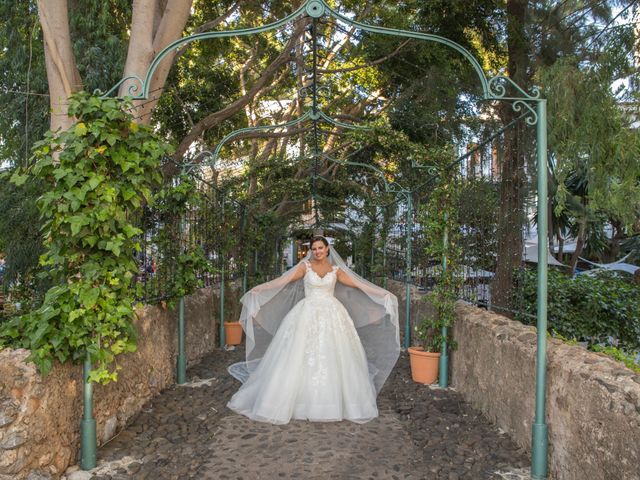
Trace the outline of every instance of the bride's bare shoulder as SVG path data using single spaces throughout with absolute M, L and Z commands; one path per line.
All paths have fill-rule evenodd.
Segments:
M 304 275 L 310 267 L 308 260 L 301 260 L 296 267 L 296 273 L 299 275 Z

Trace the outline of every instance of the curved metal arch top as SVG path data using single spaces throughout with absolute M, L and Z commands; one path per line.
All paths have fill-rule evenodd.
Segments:
M 293 120 L 284 123 L 251 127 L 247 127 L 234 130 L 221 139 L 217 144 L 215 148 L 212 152 L 208 151 L 208 164 L 214 166 L 220 155 L 221 150 L 226 143 L 243 134 L 247 133 L 266 132 L 283 128 L 288 128 L 302 123 L 306 121 L 310 121 L 315 124 L 321 122 L 342 128 L 353 130 L 370 130 L 368 126 L 347 123 L 334 119 L 320 110 L 309 109 L 301 116 Z
M 151 79 L 162 60 L 172 52 L 193 42 L 201 40 L 244 36 L 262 33 L 275 30 L 294 20 L 307 16 L 313 19 L 329 16 L 346 24 L 367 32 L 433 42 L 444 45 L 456 51 L 468 61 L 478 77 L 482 91 L 483 100 L 508 100 L 524 102 L 540 100 L 540 92 L 538 88 L 533 88 L 531 94 L 528 93 L 507 76 L 499 75 L 488 79 L 477 59 L 464 47 L 458 43 L 444 37 L 437 35 L 370 25 L 347 17 L 329 6 L 326 0 L 307 0 L 302 6 L 282 19 L 260 27 L 235 29 L 205 32 L 192 35 L 176 40 L 168 45 L 154 57 L 143 79 L 135 75 L 128 76 L 122 79 L 102 96 L 108 96 L 125 83 L 129 81 L 135 81 L 128 88 L 128 95 L 135 100 L 149 99 Z M 519 96 L 507 96 L 507 87 L 514 89 Z
M 410 192 L 410 190 L 406 189 L 396 182 L 387 180 L 384 172 L 376 166 L 359 162 L 338 159 L 324 153 L 319 153 L 319 156 L 333 163 L 341 165 L 354 166 L 361 167 L 373 171 L 382 180 L 385 187 L 385 191 L 388 193 L 401 194 L 406 194 Z

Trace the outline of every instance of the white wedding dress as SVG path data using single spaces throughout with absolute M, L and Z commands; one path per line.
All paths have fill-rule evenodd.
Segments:
M 306 261 L 306 272 L 303 280 L 305 297 L 294 306 L 283 320 L 258 366 L 226 405 L 231 409 L 254 420 L 286 425 L 292 419 L 316 421 L 334 421 L 349 420 L 360 424 L 377 417 L 376 390 L 370 377 L 366 355 L 353 322 L 344 306 L 334 295 L 338 266 L 321 278 Z

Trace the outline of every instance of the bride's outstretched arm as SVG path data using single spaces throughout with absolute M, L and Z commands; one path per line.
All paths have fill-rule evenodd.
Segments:
M 288 275 L 284 275 L 273 280 L 262 284 L 258 285 L 250 291 L 254 293 L 259 293 L 275 287 L 283 287 L 287 284 L 298 280 L 302 278 L 306 272 L 306 266 L 303 261 L 293 268 L 295 269 Z
M 342 270 L 341 269 L 337 269 L 337 280 L 344 285 L 356 288 L 360 288 L 361 286 Z
M 380 287 L 367 285 L 367 284 L 358 282 L 342 270 L 338 268 L 337 273 L 337 277 L 338 281 L 347 286 L 353 287 L 359 289 L 365 293 L 370 294 L 387 296 L 385 295 L 393 295 L 387 291 Z

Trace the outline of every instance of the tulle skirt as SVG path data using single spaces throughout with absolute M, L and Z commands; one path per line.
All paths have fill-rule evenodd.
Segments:
M 293 419 L 316 421 L 334 421 L 349 420 L 360 424 L 377 417 L 376 392 L 370 376 L 366 355 L 349 314 L 340 301 L 330 295 L 318 295 L 304 298 L 286 315 L 258 366 L 226 405 L 231 409 L 254 420 L 283 425 Z

